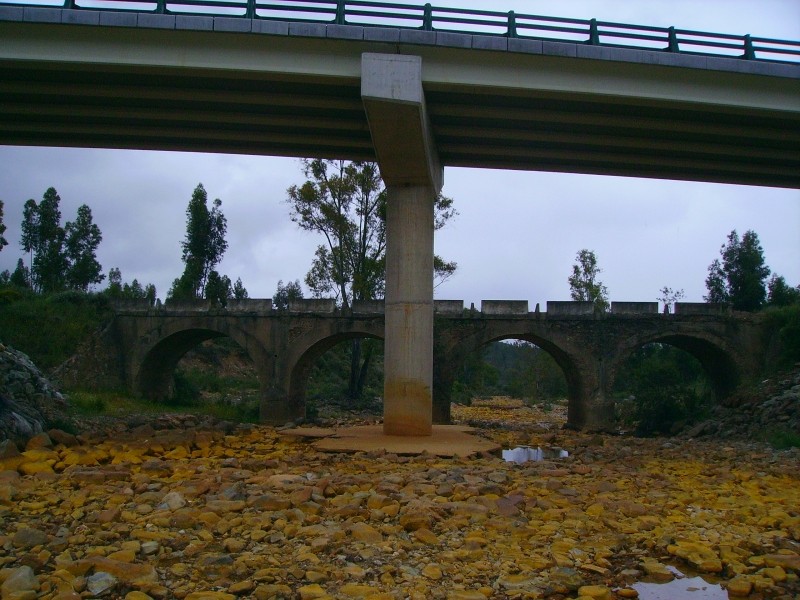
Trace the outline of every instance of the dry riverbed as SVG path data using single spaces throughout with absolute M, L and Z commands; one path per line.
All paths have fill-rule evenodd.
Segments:
M 570 456 L 517 464 L 492 455 L 467 460 L 373 454 L 327 454 L 263 426 L 199 427 L 190 418 L 171 418 L 175 427 L 164 429 L 109 422 L 74 439 L 67 435 L 35 438 L 21 455 L 0 458 L 0 577 L 3 598 L 157 598 L 201 599 L 272 598 L 474 599 L 499 598 L 636 598 L 636 582 L 670 580 L 675 568 L 721 583 L 731 597 L 797 599 L 800 589 L 800 452 L 778 452 L 753 443 L 629 438 L 580 434 L 561 430 L 563 409 L 545 413 L 502 399 L 453 408 L 456 420 L 482 425 L 478 432 L 510 448 L 521 445 L 568 451 Z

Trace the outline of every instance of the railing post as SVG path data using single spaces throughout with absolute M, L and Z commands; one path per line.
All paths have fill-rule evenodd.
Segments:
M 346 24 L 346 0 L 338 0 L 337 3 L 335 23 L 339 25 L 343 25 Z
M 433 31 L 433 23 L 432 6 L 430 3 L 426 3 L 424 7 L 423 21 L 423 25 L 422 29 L 426 31 Z
M 600 43 L 599 34 L 597 24 L 597 20 L 593 18 L 590 21 L 590 28 L 589 39 L 587 43 L 591 45 L 599 45 Z
M 161 14 L 165 14 L 166 12 L 166 0 L 157 0 L 156 7 L 156 13 Z
M 508 16 L 508 26 L 507 37 L 512 38 L 517 38 L 516 21 L 515 11 L 509 11 Z
M 756 56 L 751 37 L 749 34 L 744 36 L 744 53 L 743 58 L 747 60 L 755 60 Z
M 64 4 L 64 8 L 67 9 L 75 9 L 77 8 L 75 0 L 65 0 Z
M 676 53 L 680 51 L 679 44 L 675 30 L 675 26 L 669 28 L 668 33 L 668 44 L 667 51 Z
M 245 17 L 251 19 L 255 18 L 256 14 L 256 0 L 247 0 L 246 10 Z

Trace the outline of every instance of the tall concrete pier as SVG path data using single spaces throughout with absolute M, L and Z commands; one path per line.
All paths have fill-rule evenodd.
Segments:
M 362 55 L 362 97 L 382 176 L 388 190 L 387 213 L 385 324 L 384 430 L 385 435 L 419 436 L 432 434 L 433 295 L 434 201 L 442 186 L 442 170 L 429 125 L 422 85 L 422 59 L 417 56 L 373 54 Z

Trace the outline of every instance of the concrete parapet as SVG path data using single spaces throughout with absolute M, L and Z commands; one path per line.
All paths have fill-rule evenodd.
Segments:
M 352 308 L 352 312 L 355 314 L 384 314 L 385 310 L 385 303 L 383 299 L 378 300 L 361 300 L 353 301 Z
M 547 301 L 547 315 L 567 315 L 571 316 L 580 315 L 590 315 L 594 314 L 594 303 L 590 301 Z
M 234 300 L 229 300 L 226 307 L 229 312 L 251 312 L 264 313 L 272 311 L 272 298 L 262 299 L 251 299 Z
M 481 303 L 481 313 L 485 315 L 514 315 L 525 314 L 529 313 L 527 300 L 483 300 Z
M 461 315 L 464 310 L 464 300 L 434 300 L 434 312 L 437 314 L 454 314 Z
M 289 312 L 308 313 L 334 313 L 336 309 L 336 304 L 334 299 L 330 298 L 325 298 L 321 299 L 304 299 L 294 300 L 289 302 Z
M 717 314 L 725 314 L 730 313 L 731 310 L 730 305 L 722 303 L 702 303 L 676 302 L 674 306 L 674 312 L 677 314 L 690 315 Z
M 654 314 L 658 313 L 658 302 L 611 302 L 611 313 L 616 314 Z

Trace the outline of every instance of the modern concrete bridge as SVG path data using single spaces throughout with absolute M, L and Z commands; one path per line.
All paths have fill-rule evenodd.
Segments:
M 613 303 L 611 313 L 596 315 L 590 302 L 547 302 L 547 310 L 528 312 L 528 301 L 483 301 L 480 311 L 465 309 L 462 301 L 437 301 L 433 361 L 433 420 L 438 423 L 450 422 L 450 388 L 469 354 L 494 341 L 516 339 L 530 341 L 550 353 L 562 369 L 568 384 L 570 426 L 586 429 L 611 429 L 615 423 L 611 391 L 619 368 L 640 346 L 660 341 L 684 349 L 699 360 L 712 383 L 720 400 L 759 370 L 764 359 L 765 334 L 758 316 L 730 311 L 717 305 L 679 303 L 675 314 L 657 314 L 657 303 Z M 131 390 L 156 399 L 170 395 L 174 368 L 185 353 L 204 340 L 228 335 L 251 357 L 261 384 L 261 416 L 265 422 L 280 425 L 305 415 L 305 393 L 308 375 L 316 360 L 337 343 L 356 337 L 384 338 L 384 306 L 382 302 L 359 303 L 346 315 L 335 309 L 334 301 L 308 300 L 293 303 L 290 311 L 272 310 L 270 300 L 246 300 L 222 309 L 199 305 L 180 305 L 155 308 L 134 304 L 117 307 L 113 325 L 106 331 L 104 356 L 112 357 L 104 370 L 116 373 Z
M 434 309 L 433 300 L 433 200 L 441 188 L 444 165 L 590 173 L 800 188 L 800 66 L 796 63 L 800 44 L 766 39 L 482 11 L 476 13 L 425 6 L 381 16 L 381 3 L 325 0 L 296 0 L 313 19 L 292 14 L 286 3 L 258 0 L 172 3 L 134 4 L 98 2 L 85 10 L 72 0 L 60 7 L 0 4 L 0 143 L 175 150 L 377 160 L 388 191 L 385 322 L 385 433 L 422 436 L 431 432 Z M 795 63 L 763 60 L 776 55 Z M 386 26 L 401 21 L 410 27 Z

